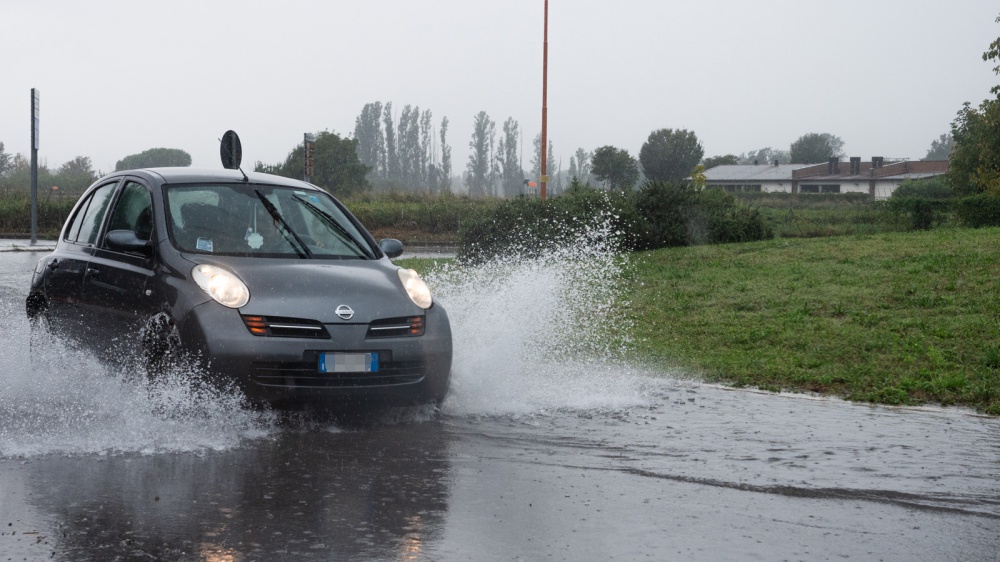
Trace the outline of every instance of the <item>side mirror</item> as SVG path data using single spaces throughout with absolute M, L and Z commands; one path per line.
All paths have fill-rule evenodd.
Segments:
M 147 257 L 152 257 L 152 245 L 150 240 L 141 240 L 132 230 L 115 230 L 109 232 L 105 239 L 105 244 L 107 248 L 115 251 L 137 253 Z
M 379 243 L 379 245 L 382 250 L 390 259 L 400 256 L 403 252 L 404 246 L 398 239 L 382 239 Z

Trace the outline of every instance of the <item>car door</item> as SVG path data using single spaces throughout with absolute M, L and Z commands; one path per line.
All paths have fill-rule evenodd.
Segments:
M 96 242 L 109 205 L 119 181 L 117 179 L 100 186 L 90 192 L 76 208 L 75 214 L 63 232 L 63 238 L 56 251 L 45 259 L 43 288 L 54 327 L 64 328 L 72 334 L 87 326 L 81 307 L 81 301 L 86 268 L 93 254 Z
M 147 291 L 155 262 L 153 232 L 153 210 L 151 190 L 137 179 L 128 178 L 124 182 L 111 208 L 107 222 L 92 256 L 87 264 L 83 287 L 82 302 L 88 318 L 100 328 L 100 337 L 116 352 L 123 351 L 137 341 L 137 334 L 143 323 L 156 312 L 156 305 Z M 140 240 L 149 241 L 146 251 L 122 250 L 109 243 L 109 232 L 130 231 Z

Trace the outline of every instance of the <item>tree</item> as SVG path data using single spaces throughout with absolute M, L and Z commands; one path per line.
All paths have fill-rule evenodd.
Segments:
M 776 161 L 780 164 L 787 164 L 791 162 L 791 158 L 788 151 L 779 150 L 775 150 L 770 147 L 766 147 L 757 150 L 744 153 L 739 156 L 739 164 L 749 165 L 758 164 L 770 164 Z
M 79 193 L 83 191 L 97 179 L 97 174 L 93 171 L 90 157 L 79 156 L 74 159 L 63 164 L 57 171 L 52 180 L 54 184 L 58 186 L 61 191 L 68 193 Z
M 952 125 L 953 148 L 949 158 L 948 180 L 953 189 L 960 194 L 971 194 L 985 192 L 1000 194 L 1000 93 L 996 98 L 986 100 L 977 108 L 972 107 L 966 101 Z
M 115 171 L 134 169 L 158 167 L 187 167 L 191 165 L 191 156 L 186 152 L 180 149 L 160 148 L 153 148 L 143 152 L 127 156 L 116 163 Z
M 801 163 L 805 164 L 825 162 L 832 158 L 839 158 L 843 156 L 843 148 L 844 142 L 837 136 L 827 133 L 808 133 L 792 143 L 790 149 L 791 163 Z
M 386 152 L 385 139 L 383 135 L 381 122 L 382 114 L 382 103 L 377 101 L 365 104 L 360 115 L 356 118 L 354 136 L 358 143 L 358 155 L 359 161 L 370 168 L 370 181 L 380 181 L 385 178 L 386 170 Z
M 952 149 L 953 145 L 953 139 L 950 134 L 944 133 L 946 134 L 941 134 L 939 138 L 931 142 L 931 146 L 926 155 L 922 160 L 926 161 L 935 160 L 947 160 Z
M 336 196 L 340 197 L 348 195 L 367 187 L 366 178 L 370 168 L 360 162 L 357 153 L 357 139 L 343 138 L 338 134 L 328 131 L 323 131 L 316 134 L 314 150 L 314 171 L 310 181 Z M 291 151 L 283 163 L 272 165 L 256 162 L 255 171 L 270 173 L 286 177 L 299 179 L 303 176 L 305 158 L 304 151 L 304 144 L 300 144 Z
M 737 155 L 729 154 L 728 155 L 705 158 L 702 164 L 705 169 L 710 169 L 722 165 L 735 165 L 740 164 L 740 159 Z
M 449 121 L 447 117 L 443 117 L 441 122 L 440 133 L 441 149 L 442 153 L 441 166 L 440 189 L 444 192 L 450 192 L 451 188 L 451 176 L 452 172 L 451 157 L 451 148 L 446 141 L 446 135 Z
M 420 147 L 417 160 L 417 165 L 419 172 L 419 183 L 417 187 L 422 190 L 433 190 L 437 183 L 436 176 L 433 180 L 429 177 L 432 173 L 436 175 L 436 171 L 431 171 L 434 166 L 434 158 L 432 148 L 432 112 L 428 109 L 423 112 L 420 117 Z
M 619 149 L 609 145 L 596 149 L 591 159 L 592 173 L 596 179 L 605 183 L 609 188 L 624 191 L 631 189 L 639 179 L 638 162 L 624 149 Z
M 593 153 L 588 152 L 582 148 L 578 148 L 573 156 L 570 157 L 569 169 L 568 171 L 571 181 L 575 178 L 578 184 L 586 185 L 590 183 L 591 167 L 591 160 Z
M 419 141 L 419 106 L 415 109 L 409 105 L 405 105 L 400 115 L 397 131 L 397 150 L 400 166 L 400 182 L 402 186 L 413 187 L 417 185 L 420 172 L 417 168 L 420 150 Z
M 485 111 L 481 111 L 474 117 L 474 129 L 469 146 L 471 150 L 467 166 L 466 185 L 471 196 L 481 196 L 487 193 L 490 172 L 491 158 L 490 148 L 492 141 L 491 132 L 495 131 L 495 125 Z
M 5 148 L 3 142 L 0 142 L 0 177 L 6 175 L 13 167 L 13 156 L 5 151 Z
M 678 181 L 688 177 L 701 160 L 704 154 L 703 147 L 693 132 L 681 129 L 675 130 L 667 128 L 653 131 L 640 150 L 639 161 L 646 177 L 652 181 Z
M 983 60 L 988 62 L 991 61 L 996 62 L 1000 61 L 1000 37 L 999 37 L 990 44 L 988 50 L 984 52 L 982 56 Z M 991 93 L 1000 95 L 1000 84 L 991 88 Z M 995 74 L 1000 75 L 1000 64 L 999 64 L 993 68 Z M 1000 16 L 998 16 L 995 21 L 996 23 L 1000 23 Z
M 995 97 L 984 101 L 975 109 L 966 101 L 952 125 L 953 146 L 949 159 L 948 181 L 957 193 L 968 194 L 985 192 L 1000 196 L 1000 86 L 995 86 L 991 90 Z M 1000 37 L 998 37 L 983 54 L 983 61 L 998 61 L 1000 57 Z M 1000 65 L 993 70 L 1000 75 Z M 1000 24 L 1000 16 L 996 21 Z
M 503 133 L 498 144 L 497 159 L 499 161 L 502 193 L 507 197 L 514 197 L 523 191 L 524 173 L 520 166 L 518 150 L 519 144 L 519 123 L 510 116 L 503 124 Z
M 386 150 L 386 156 L 385 179 L 390 186 L 398 185 L 400 181 L 400 162 L 397 147 L 397 143 L 392 110 L 392 102 L 387 102 L 384 107 L 383 112 L 384 134 Z

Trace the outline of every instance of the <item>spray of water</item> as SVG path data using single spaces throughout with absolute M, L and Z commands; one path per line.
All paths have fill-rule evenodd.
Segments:
M 56 454 L 95 454 L 193 452 L 230 449 L 247 439 L 262 437 L 272 430 L 272 415 L 247 408 L 240 394 L 200 384 L 201 377 L 191 372 L 168 372 L 152 383 L 129 367 L 111 367 L 99 361 L 92 355 L 46 333 L 32 333 L 24 314 L 6 305 L 1 317 L 4 325 L 10 327 L 4 336 L 5 374 L 0 380 L 0 458 L 25 457 Z
M 451 390 L 442 410 L 449 415 L 493 415 L 524 416 L 567 410 L 615 409 L 646 402 L 648 378 L 629 368 L 626 358 L 630 325 L 625 314 L 623 282 L 629 268 L 628 257 L 618 251 L 620 237 L 608 219 L 578 231 L 575 244 L 542 251 L 515 251 L 477 266 L 447 267 L 427 275 L 436 295 L 449 312 L 454 340 L 454 361 Z

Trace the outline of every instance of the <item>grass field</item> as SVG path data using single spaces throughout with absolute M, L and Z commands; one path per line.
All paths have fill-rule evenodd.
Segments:
M 928 232 L 898 233 L 814 239 L 780 239 L 767 242 L 679 248 L 636 254 L 629 312 L 633 318 L 636 351 L 656 366 L 689 371 L 709 380 L 774 390 L 813 391 L 840 395 L 852 400 L 892 404 L 938 403 L 967 405 L 992 414 L 1000 414 L 1000 229 L 941 229 Z

